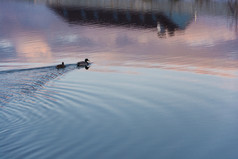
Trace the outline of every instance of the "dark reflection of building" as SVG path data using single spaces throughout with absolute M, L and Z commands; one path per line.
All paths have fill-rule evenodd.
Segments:
M 108 6 L 104 8 L 100 3 L 100 6 L 94 5 L 88 2 L 87 6 L 83 5 L 84 4 L 70 5 L 57 3 L 49 4 L 50 8 L 61 16 L 68 22 L 72 24 L 82 24 L 80 25 L 90 24 L 94 25 L 97 24 L 106 26 L 111 25 L 130 27 L 137 28 L 147 28 L 151 29 L 153 28 L 158 29 L 158 35 L 163 37 L 167 32 L 171 37 L 176 30 L 184 30 L 193 17 L 192 13 L 179 13 L 168 10 L 167 12 L 163 10 L 161 12 L 158 7 L 158 9 L 149 10 L 149 9 L 145 10 L 125 8 L 121 8 L 121 6 L 115 6 L 118 4 L 114 4 L 112 8 L 108 7 Z M 130 4 L 127 5 L 130 6 Z
M 234 26 L 236 34 L 237 32 L 238 34 L 238 0 L 228 0 L 227 3 L 228 8 L 231 14 L 234 18 L 232 19 L 231 26 Z

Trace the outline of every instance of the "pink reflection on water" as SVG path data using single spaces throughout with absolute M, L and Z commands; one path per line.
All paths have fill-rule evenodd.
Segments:
M 69 25 L 60 18 L 56 16 L 49 10 L 41 6 L 40 8 L 35 8 L 16 13 L 14 9 L 4 11 L 9 24 L 16 24 L 9 27 L 7 25 L 3 25 L 2 31 L 8 32 L 7 40 L 10 41 L 11 46 L 15 48 L 18 62 L 26 63 L 33 63 L 37 62 L 41 63 L 50 64 L 60 61 L 64 61 L 74 63 L 87 57 L 99 66 L 124 66 L 148 68 L 154 68 L 167 69 L 179 71 L 187 71 L 197 73 L 233 77 L 237 76 L 238 61 L 237 54 L 237 45 L 233 45 L 237 42 L 237 34 L 226 25 L 227 18 L 219 16 L 214 17 L 202 16 L 197 16 L 195 20 L 182 32 L 175 33 L 174 36 L 161 39 L 158 37 L 156 28 L 149 30 L 126 28 L 114 26 L 93 26 Z M 40 18 L 38 13 L 43 10 L 46 18 Z M 26 15 L 33 15 L 32 20 L 26 21 Z M 41 27 L 34 23 L 43 25 Z
M 53 61 L 52 58 L 52 56 L 50 48 L 48 45 L 47 41 L 40 35 L 33 35 L 29 33 L 29 34 L 22 36 L 18 36 L 14 39 L 15 41 L 15 46 L 18 56 L 25 60 L 25 61 L 33 63 L 35 62 L 50 63 Z

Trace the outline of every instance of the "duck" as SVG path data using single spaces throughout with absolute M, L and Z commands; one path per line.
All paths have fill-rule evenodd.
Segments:
M 66 67 L 64 64 L 64 62 L 61 62 L 63 63 L 56 66 L 57 69 L 61 69 Z
M 87 58 L 83 61 L 81 61 L 77 63 L 77 65 L 78 67 L 83 66 L 88 66 L 90 64 L 88 59 Z

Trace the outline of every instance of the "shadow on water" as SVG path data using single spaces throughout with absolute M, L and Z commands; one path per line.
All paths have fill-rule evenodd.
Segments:
M 0 74 L 0 82 L 1 80 L 0 87 L 1 87 L 0 94 L 0 106 L 3 106 L 13 100 L 20 100 L 24 98 L 26 96 L 34 96 L 34 92 L 41 89 L 42 88 L 49 82 L 66 74 L 67 73 L 76 69 L 80 69 L 85 68 L 87 71 L 91 65 L 87 66 L 79 67 L 75 64 L 67 64 L 65 68 L 61 69 L 57 69 L 56 66 L 41 67 L 37 68 L 21 69 L 13 70 L 1 71 Z

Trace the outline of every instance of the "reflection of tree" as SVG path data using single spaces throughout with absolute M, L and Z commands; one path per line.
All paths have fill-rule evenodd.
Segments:
M 60 15 L 68 22 L 74 24 L 86 24 L 93 25 L 97 24 L 104 25 L 112 25 L 132 27 L 141 28 L 159 28 L 159 32 L 160 36 L 164 36 L 164 33 L 169 36 L 173 36 L 177 30 L 185 30 L 188 24 L 192 21 L 193 17 L 193 13 L 192 9 L 188 9 L 184 4 L 184 0 L 169 0 L 167 1 L 161 0 L 99 0 L 60 0 L 48 0 L 47 5 L 55 12 Z
M 228 0 L 227 3 L 228 9 L 232 15 L 233 16 L 231 24 L 231 27 L 235 26 L 234 27 L 237 34 L 238 30 L 238 0 Z
M 159 38 L 165 38 L 169 37 L 174 36 L 174 32 L 178 29 L 173 30 L 169 30 L 169 29 L 162 25 L 158 22 L 157 25 L 157 34 Z
M 211 2 L 211 0 L 195 0 L 195 2 L 196 4 L 201 6 L 205 4 L 207 7 Z

